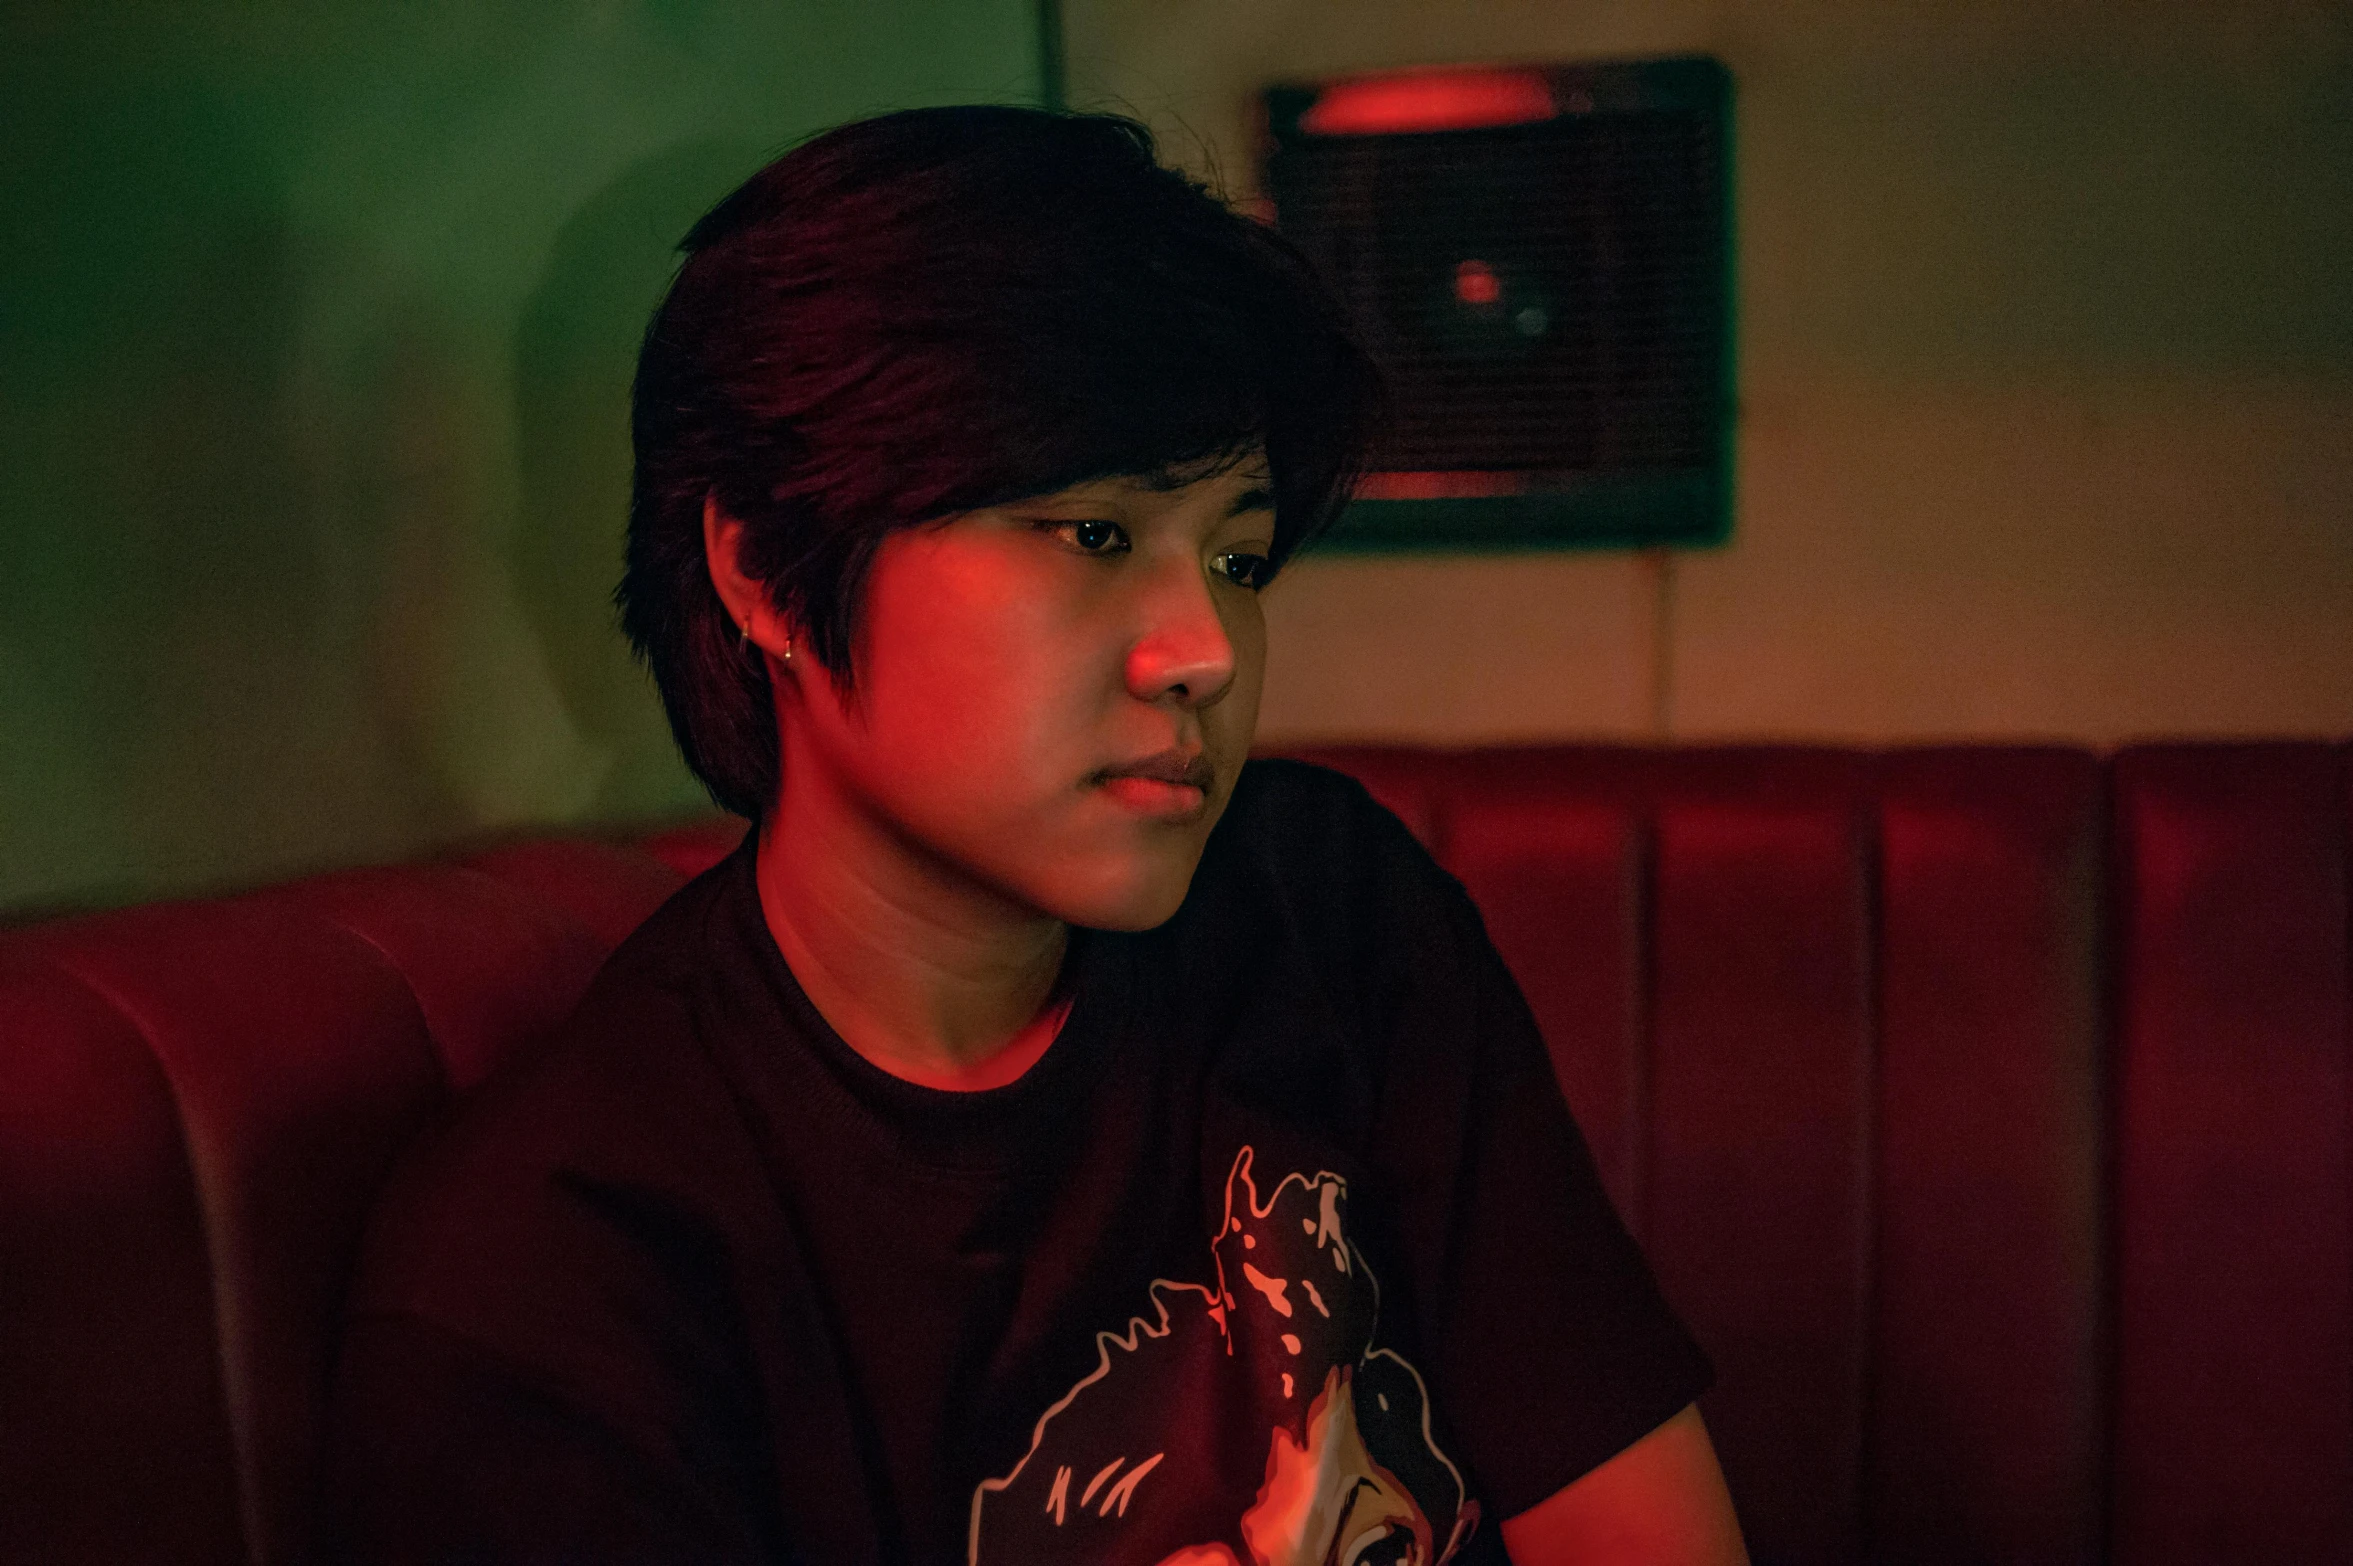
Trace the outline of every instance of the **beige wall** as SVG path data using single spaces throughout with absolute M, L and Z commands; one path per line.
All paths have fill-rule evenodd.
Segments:
M 2353 732 L 2353 6 L 2280 0 L 2238 4 L 2001 0 L 1935 7 L 1846 0 L 1669 0 L 1653 5 L 1365 0 L 1064 0 L 1072 101 L 1139 112 L 1177 156 L 1246 195 L 1255 183 L 1248 107 L 1266 82 L 1422 62 L 1712 52 L 1736 76 L 1741 411 L 1736 525 L 1729 546 L 1658 561 L 1621 554 L 1305 560 L 1275 588 L 1267 738 L 1796 737 L 1853 740 L 2026 736 L 2103 742 L 2148 735 Z

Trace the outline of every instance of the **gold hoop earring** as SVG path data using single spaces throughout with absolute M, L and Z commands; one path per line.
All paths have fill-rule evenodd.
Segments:
M 751 623 L 748 619 L 740 624 L 739 655 L 747 654 L 752 650 Z M 794 654 L 793 645 L 789 638 L 785 642 L 780 655 L 782 661 L 788 664 L 792 662 Z

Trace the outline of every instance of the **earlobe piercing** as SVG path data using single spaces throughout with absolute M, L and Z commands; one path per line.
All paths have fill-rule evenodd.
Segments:
M 741 654 L 747 654 L 751 649 L 751 621 L 745 621 L 740 630 L 743 634 L 736 642 L 736 650 Z M 790 636 L 785 638 L 783 657 L 787 664 L 793 662 L 793 643 Z

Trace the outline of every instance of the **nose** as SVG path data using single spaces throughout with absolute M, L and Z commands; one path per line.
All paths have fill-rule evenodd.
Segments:
M 1137 699 L 1153 703 L 1172 700 L 1184 708 L 1205 708 L 1223 697 L 1235 674 L 1235 649 L 1199 564 L 1182 560 L 1155 574 L 1142 603 L 1141 630 L 1129 647 L 1124 670 L 1128 689 Z

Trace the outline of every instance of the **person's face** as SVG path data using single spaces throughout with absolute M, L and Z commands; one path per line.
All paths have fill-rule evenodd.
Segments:
M 1241 1533 L 1261 1566 L 1432 1566 L 1434 1542 L 1430 1522 L 1409 1491 L 1370 1454 L 1357 1425 L 1350 1371 L 1334 1367 L 1309 1412 L 1305 1443 L 1294 1442 L 1286 1428 L 1274 1431 L 1265 1484 L 1254 1506 L 1241 1518 Z
M 816 767 L 836 794 L 925 859 L 1035 910 L 1080 926 L 1141 930 L 1165 921 L 1183 900 L 1208 835 L 1225 807 L 1254 733 L 1265 655 L 1260 602 L 1275 523 L 1262 459 L 1171 488 L 1116 478 L 886 536 L 871 567 L 848 695 L 804 660 L 786 697 L 785 791 Z

